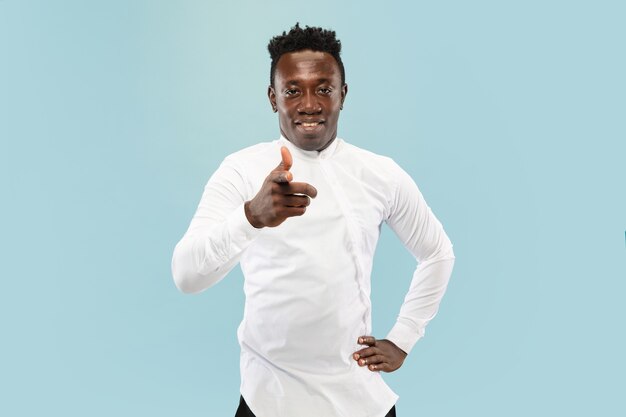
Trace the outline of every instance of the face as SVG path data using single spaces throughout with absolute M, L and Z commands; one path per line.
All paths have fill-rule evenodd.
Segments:
M 310 151 L 315 150 L 319 151 L 325 149 L 336 137 L 339 114 L 347 92 L 347 85 L 341 83 L 341 75 L 339 66 L 334 58 L 326 52 L 303 50 L 282 55 L 277 64 L 275 70 L 274 87 L 270 86 L 268 90 L 268 95 L 271 105 L 278 111 L 280 130 L 282 135 L 299 148 Z

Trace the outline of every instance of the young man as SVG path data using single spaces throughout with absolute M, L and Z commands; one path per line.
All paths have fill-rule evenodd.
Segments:
M 338 118 L 348 91 L 340 54 L 341 46 L 333 31 L 298 25 L 269 41 L 268 47 L 272 61 L 268 95 L 273 111 L 278 113 L 280 138 L 272 142 L 260 143 L 228 156 L 208 182 L 189 229 L 175 249 L 172 263 L 173 277 L 181 292 L 197 293 L 217 283 L 240 261 L 245 278 L 245 312 L 238 334 L 241 350 L 241 398 L 237 416 L 276 417 L 375 417 L 394 416 L 397 397 L 384 382 L 378 371 L 392 372 L 398 369 L 437 311 L 454 264 L 453 248 L 439 221 L 435 218 L 412 179 L 393 160 L 358 148 L 337 137 Z M 374 253 L 382 222 L 386 222 L 419 262 L 397 320 L 385 339 L 376 339 L 371 334 L 370 277 Z

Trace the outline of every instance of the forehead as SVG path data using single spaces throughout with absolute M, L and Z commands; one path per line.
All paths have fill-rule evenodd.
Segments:
M 339 66 L 333 56 L 326 52 L 306 50 L 301 51 L 286 53 L 280 58 L 276 66 L 275 82 L 280 83 L 316 81 L 320 79 L 326 79 L 335 81 L 339 84 L 341 81 Z

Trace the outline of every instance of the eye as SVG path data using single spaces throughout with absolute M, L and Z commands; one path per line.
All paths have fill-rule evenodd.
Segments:
M 298 90 L 294 89 L 286 89 L 284 92 L 285 95 L 288 96 L 292 96 L 297 94 L 298 92 Z
M 325 87 L 323 87 L 318 90 L 321 94 L 328 95 L 333 91 L 331 88 Z

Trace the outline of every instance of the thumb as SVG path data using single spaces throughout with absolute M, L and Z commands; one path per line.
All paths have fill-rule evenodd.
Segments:
M 283 146 L 281 148 L 281 161 L 279 165 L 272 171 L 270 175 L 271 181 L 278 183 L 287 183 L 292 181 L 293 177 L 292 173 L 288 171 L 292 165 L 292 157 L 287 147 Z
M 281 150 L 281 163 L 278 165 L 277 169 L 286 171 L 290 170 L 291 167 L 293 162 L 292 156 L 288 148 L 282 145 Z

